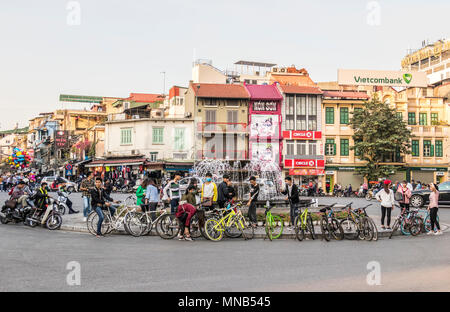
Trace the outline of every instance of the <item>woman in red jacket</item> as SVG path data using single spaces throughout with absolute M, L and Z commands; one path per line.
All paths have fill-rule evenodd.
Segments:
M 193 216 L 196 212 L 196 208 L 192 205 L 188 203 L 185 201 L 180 201 L 177 211 L 175 215 L 178 218 L 180 227 L 178 237 L 179 240 L 183 240 L 192 241 L 192 239 L 190 235 L 190 221 Z

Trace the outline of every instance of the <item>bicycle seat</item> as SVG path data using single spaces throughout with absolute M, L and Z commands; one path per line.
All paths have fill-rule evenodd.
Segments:
M 319 210 L 320 212 L 325 213 L 327 210 L 327 208 L 323 208 Z

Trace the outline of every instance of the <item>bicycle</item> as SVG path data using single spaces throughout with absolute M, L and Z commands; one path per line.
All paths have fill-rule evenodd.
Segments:
M 241 210 L 237 208 L 243 204 L 239 203 L 229 208 L 217 209 L 215 210 L 222 213 L 229 212 L 221 216 L 219 220 L 215 218 L 208 219 L 205 223 L 205 233 L 209 240 L 216 241 L 222 240 L 224 233 L 226 229 L 233 230 L 233 226 L 239 231 L 240 231 L 245 240 L 252 239 L 254 236 L 254 229 L 252 226 L 248 226 L 246 221 L 241 211 Z
M 428 233 L 431 229 L 431 222 L 430 213 L 428 209 L 424 210 L 420 210 L 420 212 L 426 211 L 425 219 L 424 217 L 423 219 L 423 228 L 425 233 Z M 436 221 L 439 222 L 439 216 L 437 216 Z M 436 226 L 433 230 L 437 229 Z
M 301 209 L 301 205 L 297 205 L 295 213 L 296 213 L 295 222 L 294 220 L 296 238 L 300 241 L 301 241 L 306 237 L 305 232 L 309 233 L 311 239 L 313 240 L 317 237 L 315 237 L 315 232 L 313 223 L 311 215 L 308 210 L 308 205 L 304 205 L 305 210 L 302 213 Z
M 282 234 L 284 225 L 281 217 L 276 215 L 272 215 L 271 210 L 272 208 L 269 201 L 267 201 L 266 204 L 265 209 L 266 207 L 265 214 L 266 218 L 265 219 L 265 227 L 266 235 L 270 240 L 271 241 L 274 239 L 278 239 Z
M 410 209 L 407 213 L 406 218 L 404 218 L 400 225 L 400 229 L 403 235 L 410 235 L 415 236 L 419 235 L 422 229 L 424 223 L 422 217 L 418 215 L 419 210 L 417 209 Z
M 354 240 L 358 238 L 362 240 L 378 240 L 378 231 L 374 222 L 368 215 L 365 209 L 373 204 L 367 205 L 363 207 L 352 210 L 351 207 L 353 203 L 352 202 L 344 206 L 343 210 L 347 209 L 347 217 L 340 221 L 340 226 L 341 225 L 344 231 L 344 237 L 350 240 Z
M 336 240 L 342 240 L 344 237 L 344 232 L 338 220 L 334 216 L 334 212 L 332 208 L 337 204 L 335 203 L 325 207 L 319 210 L 322 214 L 320 222 L 320 225 L 322 233 L 322 239 L 325 239 L 326 241 L 330 241 L 332 235 Z M 327 214 L 327 210 L 331 211 Z
M 141 209 L 136 209 L 128 213 L 125 217 L 124 224 L 125 230 L 133 236 L 137 237 L 142 236 L 148 235 L 155 226 L 157 234 L 161 237 L 162 229 L 158 226 L 160 221 L 164 216 L 168 214 L 166 209 L 160 205 L 155 211 L 144 211 Z
M 124 204 L 122 204 L 116 207 L 115 215 L 111 216 L 109 209 L 102 209 L 104 218 L 101 228 L 101 234 L 104 235 L 110 234 L 113 230 L 119 230 L 124 224 L 124 220 L 126 216 L 130 211 L 128 207 Z M 88 215 L 87 222 L 87 227 L 89 232 L 93 235 L 97 235 L 98 213 L 94 210 Z M 131 211 L 135 210 L 135 208 L 132 208 Z M 130 234 L 125 228 L 128 234 Z
M 420 221 L 415 221 L 414 222 L 414 223 L 410 221 L 406 222 L 405 221 L 408 217 L 409 215 L 411 218 L 410 212 L 406 211 L 406 209 L 402 209 L 401 213 L 400 214 L 395 220 L 394 224 L 392 228 L 392 232 L 390 234 L 389 239 L 391 239 L 395 231 L 403 224 L 403 231 L 410 231 L 411 235 L 415 236 L 419 234 L 420 233 L 421 225 Z M 419 227 L 419 231 L 417 231 L 416 227 Z M 395 206 L 400 207 L 397 203 Z M 412 219 L 416 220 L 416 218 Z M 411 231 L 412 228 L 412 233 Z

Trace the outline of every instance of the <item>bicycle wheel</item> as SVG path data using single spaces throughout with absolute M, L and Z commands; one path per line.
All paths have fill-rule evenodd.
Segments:
M 367 217 L 368 221 L 369 219 L 370 224 L 372 227 L 373 235 L 372 239 L 373 241 L 377 241 L 378 239 L 378 231 L 377 227 L 375 223 L 372 219 L 373 218 Z
M 222 240 L 224 230 L 221 223 L 217 220 L 215 219 L 210 219 L 206 221 L 205 226 L 205 234 L 209 237 L 207 238 L 213 241 L 218 241 Z
M 322 235 L 322 239 L 325 239 L 326 241 L 330 241 L 330 237 L 331 235 L 328 228 L 328 223 L 326 219 L 322 218 L 320 222 L 321 233 Z
M 312 218 L 310 215 L 308 215 L 306 223 L 306 229 L 309 233 L 311 239 L 314 240 L 315 240 L 315 230 Z
M 284 226 L 282 218 L 279 216 L 274 216 L 272 215 L 271 223 L 272 233 L 272 239 L 277 239 L 282 236 Z
M 365 217 L 364 217 L 362 221 L 362 228 L 364 239 L 364 240 L 368 241 L 372 240 L 373 236 L 373 229 L 371 224 L 369 220 Z
M 412 223 L 412 219 L 411 221 L 409 217 L 407 218 L 402 220 L 402 222 L 400 224 L 400 229 L 403 235 L 407 235 L 407 236 L 411 235 L 410 231 L 410 227 Z M 408 223 L 408 224 L 406 223 L 407 221 Z
M 340 223 L 341 226 L 344 232 L 344 237 L 345 239 L 354 240 L 359 237 L 359 229 L 357 223 L 352 219 L 346 218 L 348 219 L 343 219 Z
M 427 234 L 431 229 L 431 219 L 429 214 L 428 214 L 425 219 L 423 223 L 424 229 L 424 230 Z M 436 221 L 439 222 L 439 218 L 437 215 Z
M 97 225 L 99 221 L 99 219 L 98 214 L 94 211 L 92 211 L 89 215 L 87 220 L 88 228 L 89 232 L 93 235 L 97 235 Z M 111 232 L 110 228 L 111 226 L 105 215 L 101 228 L 101 235 L 105 235 Z
M 273 231 L 271 222 L 270 217 L 271 216 L 266 216 L 265 225 L 265 231 L 267 236 L 270 240 L 271 241 L 273 240 L 273 236 L 272 235 Z
M 421 232 L 422 227 L 423 223 L 422 219 L 420 217 L 416 216 L 412 221 L 412 223 L 410 227 L 410 232 L 412 236 L 416 236 L 420 234 Z
M 253 239 L 254 235 L 254 227 L 249 224 L 249 221 L 248 223 L 242 215 L 238 220 L 238 224 L 240 228 L 241 226 L 243 236 L 245 240 L 248 240 Z
M 124 220 L 124 227 L 126 232 L 131 235 L 135 237 L 137 237 L 141 236 L 147 227 L 148 225 L 146 221 L 146 217 L 144 214 L 135 212 L 128 212 L 125 217 Z
M 199 220 L 197 215 L 195 215 L 191 218 L 190 225 L 190 234 L 192 238 L 198 238 L 202 235 L 199 223 Z
M 295 233 L 297 240 L 302 241 L 305 237 L 305 233 L 302 227 L 301 220 L 300 216 L 296 216 L 294 223 L 295 225 Z
M 230 226 L 226 227 L 224 232 L 226 237 L 231 238 L 238 238 L 242 236 L 242 232 L 236 222 L 233 222 Z
M 157 233 L 161 238 L 166 239 L 172 239 L 178 234 L 179 230 L 179 225 L 178 218 L 174 217 L 176 216 L 171 214 L 165 214 L 159 221 L 156 228 Z
M 389 239 L 391 239 L 395 231 L 398 229 L 399 225 L 399 221 L 400 220 L 396 219 L 392 228 L 392 231 L 389 236 Z
M 338 220 L 334 218 L 330 221 L 332 222 L 329 224 L 331 233 L 335 240 L 342 240 L 344 237 L 344 231 L 341 226 Z

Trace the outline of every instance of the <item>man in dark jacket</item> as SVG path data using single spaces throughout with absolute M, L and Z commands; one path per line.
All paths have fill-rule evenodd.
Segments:
M 101 228 L 104 218 L 102 210 L 104 208 L 108 208 L 112 217 L 115 213 L 116 208 L 112 206 L 111 202 L 118 203 L 118 202 L 113 200 L 111 197 L 106 194 L 105 190 L 102 185 L 102 180 L 99 176 L 95 180 L 95 187 L 90 190 L 91 200 L 91 207 L 95 210 L 99 217 L 99 220 L 97 226 L 97 237 L 104 236 L 101 232 Z
M 286 201 L 287 200 L 289 201 L 290 209 L 290 220 L 291 226 L 294 226 L 295 217 L 295 209 L 299 202 L 299 193 L 297 185 L 292 182 L 292 178 L 290 177 L 285 177 L 286 187 L 284 191 L 282 191 L 282 194 L 287 195 Z
M 227 202 L 229 198 L 229 194 L 228 187 L 229 176 L 225 174 L 224 176 L 223 174 L 223 180 L 219 185 L 217 191 L 218 191 L 218 195 L 217 202 L 219 206 L 219 208 L 223 208 L 225 207 L 225 203 Z

